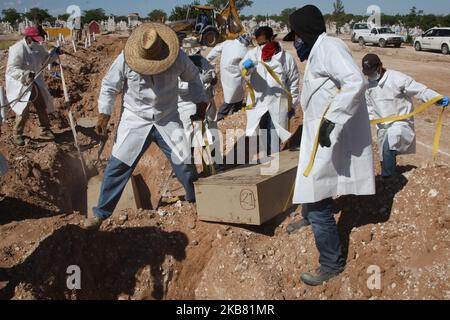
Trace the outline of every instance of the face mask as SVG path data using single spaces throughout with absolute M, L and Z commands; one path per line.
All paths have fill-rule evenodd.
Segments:
M 368 76 L 368 80 L 371 81 L 379 81 L 381 77 L 381 74 L 378 72 L 373 73 L 372 75 Z
M 36 48 L 37 42 L 33 41 L 29 44 L 28 42 L 27 44 L 30 49 L 32 49 Z
M 304 61 L 308 58 L 311 51 L 311 50 L 307 44 L 304 41 L 300 39 L 296 39 L 294 43 L 294 46 L 297 52 L 297 54 L 302 63 Z

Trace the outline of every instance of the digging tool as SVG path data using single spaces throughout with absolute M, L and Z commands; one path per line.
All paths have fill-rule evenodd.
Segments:
M 200 150 L 200 157 L 202 161 L 203 173 L 207 176 L 216 175 L 215 164 L 213 160 L 212 154 L 209 143 L 208 138 L 204 138 L 205 147 L 203 149 L 201 141 L 199 141 L 198 137 L 195 131 L 195 122 L 200 122 L 201 127 L 201 131 L 202 137 L 205 137 L 206 129 L 205 125 L 206 119 L 201 121 L 196 120 L 196 119 L 191 117 L 191 124 L 193 128 L 194 133 L 194 137 L 195 137 L 199 146 L 198 150 Z M 207 165 L 203 156 L 203 150 L 205 150 L 207 154 L 207 159 L 209 163 L 209 165 Z M 211 104 L 209 104 L 208 108 L 205 110 L 208 110 L 211 106 Z
M 164 182 L 163 188 L 161 193 L 159 199 L 157 206 L 155 210 L 158 210 L 162 202 L 162 201 L 166 196 L 167 191 L 168 191 L 170 180 L 173 174 L 174 174 L 174 170 L 172 169 L 167 177 Z
M 101 137 L 101 141 L 99 150 L 97 154 L 97 157 L 94 163 L 94 166 L 98 166 L 97 165 L 100 160 L 102 154 L 106 145 L 107 140 L 107 136 L 103 136 L 105 137 Z
M 77 136 L 76 127 L 71 108 L 70 103 L 70 101 L 66 84 L 63 67 L 60 59 L 58 56 L 58 60 L 60 67 L 60 73 L 62 82 L 65 101 L 66 106 L 68 109 L 68 113 L 69 121 L 72 132 L 74 139 L 75 146 L 77 150 L 80 159 L 83 172 L 86 182 L 88 181 L 88 176 L 87 176 L 85 164 L 77 138 Z

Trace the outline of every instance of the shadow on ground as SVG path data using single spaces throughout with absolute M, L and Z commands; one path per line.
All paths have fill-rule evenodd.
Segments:
M 154 227 L 119 229 L 108 232 L 88 232 L 75 225 L 68 225 L 56 231 L 50 236 L 41 242 L 37 248 L 24 262 L 9 269 L 0 269 L 0 281 L 8 281 L 7 286 L 0 290 L 0 299 L 11 299 L 14 295 L 16 286 L 20 284 L 37 299 L 117 299 L 119 295 L 133 296 L 136 285 L 136 274 L 146 267 L 150 268 L 151 277 L 145 287 L 149 287 L 148 292 L 140 293 L 139 299 L 164 299 L 166 288 L 162 271 L 162 265 L 168 255 L 179 261 L 186 259 L 187 236 L 180 232 L 166 232 Z M 72 265 L 80 266 L 81 272 L 81 290 L 72 291 L 67 288 L 67 268 Z
M 350 237 L 353 228 L 358 228 L 372 224 L 385 223 L 390 220 L 392 208 L 395 197 L 406 185 L 408 181 L 402 174 L 417 168 L 413 166 L 398 167 L 399 176 L 389 182 L 383 182 L 377 177 L 377 194 L 373 196 L 345 196 L 338 199 L 335 203 L 335 213 L 341 212 L 341 216 L 338 223 L 342 244 L 345 256 L 347 256 L 348 252 Z

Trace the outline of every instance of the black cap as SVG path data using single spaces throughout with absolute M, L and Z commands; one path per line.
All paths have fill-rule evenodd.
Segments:
M 312 5 L 307 5 L 297 10 L 289 16 L 290 26 L 292 30 L 283 40 L 286 41 L 294 41 L 295 35 L 296 34 L 307 44 L 312 48 L 319 37 L 322 33 L 326 32 L 326 27 L 324 18 L 320 10 L 316 6 Z
M 374 54 L 368 54 L 362 59 L 362 63 L 363 73 L 366 74 L 366 75 L 371 73 L 382 64 L 382 63 L 378 55 Z

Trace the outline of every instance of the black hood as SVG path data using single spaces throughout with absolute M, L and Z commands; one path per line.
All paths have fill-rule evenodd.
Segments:
M 312 48 L 319 37 L 322 33 L 326 32 L 325 21 L 321 12 L 316 6 L 312 5 L 308 5 L 299 9 L 290 15 L 289 19 L 292 32 L 285 37 L 285 41 L 294 41 L 294 34 L 297 34 L 308 46 Z

